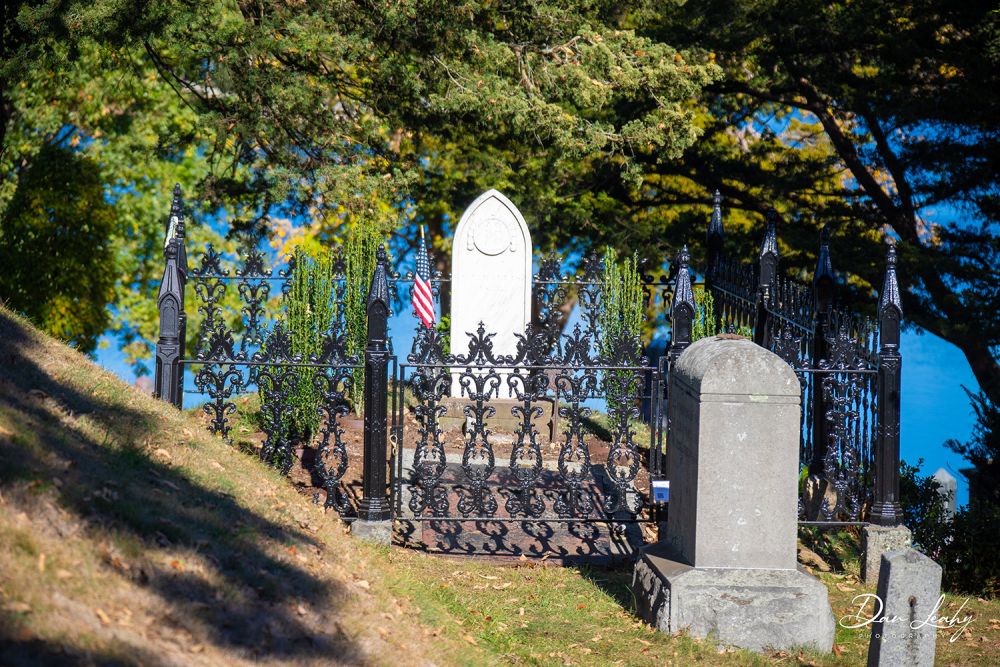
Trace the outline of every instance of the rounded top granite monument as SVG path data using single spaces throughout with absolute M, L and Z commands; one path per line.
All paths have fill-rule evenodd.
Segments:
M 793 369 L 777 355 L 763 349 L 748 339 L 723 339 L 717 336 L 700 340 L 692 344 L 680 357 L 671 372 L 672 376 L 696 394 L 759 395 L 801 397 L 801 386 Z

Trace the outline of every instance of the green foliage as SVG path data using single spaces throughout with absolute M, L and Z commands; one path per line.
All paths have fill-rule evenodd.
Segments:
M 188 190 L 205 175 L 208 155 L 198 149 L 203 139 L 197 114 L 178 98 L 167 81 L 160 80 L 140 49 L 122 49 L 85 38 L 43 37 L 34 33 L 35 23 L 15 21 L 19 11 L 29 12 L 26 2 L 4 7 L 4 38 L 0 47 L 0 218 L 20 215 L 25 200 L 13 198 L 23 173 L 38 164 L 36 174 L 42 174 L 58 151 L 70 151 L 88 161 L 96 185 L 88 176 L 81 185 L 50 179 L 51 197 L 67 200 L 56 206 L 70 207 L 84 189 L 102 189 L 111 224 L 103 226 L 101 244 L 111 253 L 112 291 L 90 291 L 86 281 L 64 287 L 80 314 L 64 321 L 62 336 L 81 343 L 94 338 L 81 311 L 96 310 L 115 314 L 104 323 L 115 334 L 129 361 L 148 366 L 157 332 L 155 293 L 162 274 L 163 235 L 173 184 L 180 181 Z M 65 227 L 66 241 L 84 247 L 93 244 L 93 229 L 73 222 Z M 204 241 L 209 230 L 199 226 L 188 226 L 189 247 Z M 30 286 L 39 302 L 45 302 L 46 282 Z M 41 6 L 32 2 L 32 9 L 45 13 Z
M 24 314 L 40 328 L 86 352 L 94 350 L 98 338 L 108 325 L 109 316 L 105 306 L 112 300 L 118 274 L 114 249 L 110 240 L 115 228 L 113 209 L 106 200 L 99 166 L 84 155 L 69 148 L 45 145 L 19 174 L 15 191 L 0 220 L 0 299 L 10 308 Z
M 329 331 L 336 317 L 336 306 L 334 301 L 335 287 L 332 257 L 326 250 L 312 254 L 299 247 L 295 254 L 295 266 L 292 285 L 285 304 L 286 311 L 285 316 L 287 329 L 290 334 L 293 354 L 298 355 L 307 363 L 312 356 L 321 354 L 323 338 Z M 318 426 L 320 418 L 318 410 L 321 404 L 321 398 L 313 383 L 313 369 L 303 368 L 297 372 L 298 378 L 297 387 L 290 400 L 293 407 L 289 426 L 293 434 L 303 437 L 315 431 Z
M 505 4 L 477 0 L 459 5 L 411 0 L 389 3 L 293 3 L 265 0 L 254 5 L 218 1 L 194 5 L 169 0 L 154 7 L 138 0 L 31 3 L 21 0 L 4 9 L 4 42 L 0 49 L 0 160 L 5 178 L 64 126 L 75 131 L 88 154 L 101 155 L 123 232 L 112 239 L 123 260 L 114 303 L 121 316 L 115 324 L 131 358 L 148 357 L 155 334 L 154 312 L 143 301 L 159 277 L 157 251 L 172 183 L 179 180 L 207 212 L 220 213 L 235 229 L 273 236 L 298 213 L 309 221 L 305 234 L 330 243 L 347 223 L 397 224 L 403 202 L 437 233 L 470 197 L 489 186 L 516 192 L 543 229 L 563 232 L 595 211 L 616 211 L 617 200 L 605 190 L 630 192 L 638 186 L 643 166 L 638 154 L 677 159 L 701 132 L 688 103 L 703 86 L 718 79 L 719 68 L 639 33 L 631 14 L 614 3 L 570 3 L 559 0 Z M 589 192 L 578 176 L 599 172 L 608 186 Z M 288 221 L 267 217 L 275 210 L 289 211 Z
M 620 261 L 614 248 L 607 247 L 603 257 L 603 276 L 598 307 L 598 344 L 603 355 L 614 358 L 622 352 L 626 364 L 640 353 L 642 328 L 644 319 L 644 297 L 637 256 L 627 257 Z M 610 370 L 604 372 L 604 379 L 609 402 L 620 400 L 630 394 L 631 387 L 635 382 L 635 372 L 628 370 Z M 620 347 L 624 345 L 632 349 Z
M 970 439 L 966 444 L 953 439 L 946 441 L 944 445 L 963 456 L 976 470 L 970 483 L 970 495 L 973 499 L 1000 506 L 1000 405 L 990 400 L 985 392 L 974 394 L 966 390 L 976 419 Z
M 946 513 L 947 502 L 940 492 L 940 484 L 931 476 L 921 476 L 918 471 L 924 460 L 919 459 L 916 466 L 911 466 L 902 460 L 900 466 L 900 503 L 902 507 L 904 524 L 912 531 L 914 544 L 928 556 L 938 559 L 945 547 L 951 531 Z
M 906 320 L 956 344 L 966 355 L 983 392 L 1000 402 L 1000 298 L 995 287 L 1000 281 L 1000 175 L 995 158 L 1000 147 L 1000 14 L 992 2 L 955 3 L 948 0 L 834 3 L 810 0 L 795 3 L 746 1 L 696 2 L 645 6 L 642 17 L 643 33 L 678 47 L 710 53 L 725 72 L 724 80 L 704 92 L 694 105 L 705 131 L 683 160 L 658 162 L 649 190 L 660 204 L 706 201 L 712 189 L 719 187 L 733 216 L 727 223 L 728 243 L 741 246 L 741 257 L 750 257 L 752 235 L 744 233 L 748 222 L 759 230 L 761 212 L 774 205 L 781 215 L 782 266 L 808 274 L 815 268 L 818 226 L 826 223 L 836 230 L 831 250 L 838 270 L 848 273 L 847 287 L 837 296 L 871 307 L 871 292 L 881 286 L 885 235 L 897 237 Z
M 703 284 L 694 286 L 695 306 L 695 315 L 692 325 L 692 342 L 716 335 L 716 322 L 714 314 L 714 299 L 710 291 L 705 289 Z
M 435 325 L 435 330 L 441 334 L 442 347 L 440 348 L 446 351 L 450 351 L 450 337 L 451 319 L 449 314 L 443 314 Z
M 644 315 L 644 297 L 641 278 L 638 268 L 638 256 L 627 257 L 620 261 L 615 248 L 607 247 L 603 259 L 603 276 L 599 300 L 598 322 L 600 335 L 600 344 L 604 354 L 611 354 L 615 343 L 625 337 L 635 338 L 638 350 Z
M 920 476 L 917 468 L 901 462 L 900 501 L 904 514 L 904 523 L 912 532 L 915 545 L 942 566 L 944 588 L 950 591 L 990 597 L 1000 596 L 1000 506 L 991 502 L 980 502 L 959 509 L 949 521 L 946 513 L 944 499 L 939 492 L 941 486 L 931 477 Z
M 429 3 L 418 0 L 384 3 L 148 3 L 137 0 L 96 0 L 90 3 L 19 2 L 6 10 L 0 66 L 1 208 L 9 195 L 20 164 L 67 127 L 78 129 L 83 150 L 99 159 L 125 218 L 114 245 L 123 260 L 115 304 L 122 315 L 119 329 L 134 358 L 147 353 L 153 312 L 140 301 L 156 281 L 157 240 L 171 179 L 194 184 L 207 208 L 221 207 L 235 225 L 270 234 L 277 223 L 260 214 L 281 205 L 309 217 L 311 235 L 329 240 L 346 221 L 398 221 L 401 202 L 438 238 L 471 198 L 489 186 L 516 193 L 539 248 L 613 247 L 659 260 L 667 243 L 699 242 L 712 189 L 720 188 L 727 203 L 727 245 L 738 256 L 749 258 L 762 211 L 773 204 L 782 216 L 782 266 L 808 275 L 814 267 L 818 224 L 831 223 L 836 267 L 850 276 L 841 299 L 870 305 L 882 278 L 882 241 L 888 228 L 899 240 L 906 318 L 961 347 L 990 400 L 1000 400 L 1000 307 L 994 287 L 1000 279 L 996 154 L 1000 16 L 990 3 L 914 2 L 825 3 L 821 2 L 631 3 L 561 1 Z M 953 210 L 974 222 L 961 228 L 935 223 L 935 212 Z
M 984 503 L 978 506 L 971 506 L 958 511 L 952 520 L 949 541 L 942 550 L 939 562 L 944 570 L 944 581 L 948 589 L 983 596 L 995 597 L 1000 596 L 1000 506 Z
M 363 222 L 352 227 L 345 246 L 345 279 L 344 299 L 346 342 L 347 353 L 363 358 L 364 352 L 367 342 L 367 299 L 376 263 L 376 255 L 378 247 L 385 242 L 385 235 L 380 228 L 372 224 Z M 362 414 L 364 403 L 364 369 L 356 369 L 353 374 L 353 380 L 350 397 L 353 408 L 358 415 Z

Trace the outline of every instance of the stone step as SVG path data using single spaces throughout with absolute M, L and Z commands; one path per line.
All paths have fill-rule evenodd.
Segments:
M 398 544 L 442 555 L 485 556 L 501 559 L 549 559 L 568 564 L 584 564 L 601 565 L 630 560 L 643 543 L 642 534 L 638 524 L 621 524 L 542 521 L 415 521 L 402 519 L 396 521 L 395 539 Z
M 523 518 L 523 513 L 512 517 L 506 506 L 507 500 L 518 493 L 515 473 L 506 461 L 499 461 L 484 486 L 498 505 L 494 516 L 463 519 L 457 509 L 460 499 L 472 491 L 467 475 L 461 464 L 461 453 L 448 453 L 441 483 L 447 494 L 450 518 L 421 519 L 415 517 L 409 505 L 416 478 L 413 468 L 414 450 L 403 449 L 402 454 L 402 472 L 398 480 L 398 503 L 396 507 L 396 540 L 404 545 L 442 554 L 491 556 L 499 558 L 551 558 L 568 563 L 577 562 L 604 564 L 630 558 L 643 541 L 638 523 L 609 523 L 605 521 L 606 495 L 612 487 L 601 464 L 592 465 L 590 478 L 579 488 L 592 499 L 595 509 L 588 520 L 571 520 L 557 516 L 553 508 L 558 497 L 569 488 L 559 472 L 555 461 L 545 461 L 541 473 L 532 486 L 536 497 L 544 502 L 545 510 L 539 518 Z M 619 513 L 616 518 L 627 520 L 635 518 L 626 513 Z M 632 495 L 628 500 L 634 507 L 639 501 Z

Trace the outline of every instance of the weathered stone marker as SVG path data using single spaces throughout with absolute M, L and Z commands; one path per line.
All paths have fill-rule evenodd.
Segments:
M 699 340 L 682 353 L 671 372 L 669 393 L 670 435 L 668 462 L 671 489 L 666 540 L 646 548 L 636 566 L 633 583 L 641 616 L 668 634 L 686 628 L 696 636 L 713 636 L 722 643 L 755 650 L 801 646 L 831 650 L 835 625 L 824 584 L 796 567 L 798 453 L 800 418 L 800 386 L 794 371 L 776 355 L 750 341 L 713 338 Z
M 875 604 L 875 612 L 881 605 L 881 612 L 873 625 L 867 663 L 868 667 L 895 667 L 901 665 L 912 667 L 933 666 L 937 628 L 928 621 L 935 612 L 939 600 L 942 569 L 937 563 L 912 548 L 882 554 L 877 592 L 879 602 Z
M 949 520 L 954 517 L 957 507 L 957 479 L 944 468 L 939 468 L 932 476 L 934 480 L 938 482 L 939 486 L 938 492 L 944 498 L 946 518 Z
M 886 526 L 867 525 L 862 528 L 861 535 L 862 556 L 861 561 L 861 578 L 865 583 L 877 584 L 879 575 L 882 556 L 886 553 L 909 548 L 912 543 L 912 533 L 906 526 Z
M 516 334 L 523 334 L 531 318 L 532 268 L 532 245 L 529 230 L 521 214 L 513 203 L 497 190 L 489 190 L 476 199 L 464 212 L 455 231 L 452 254 L 451 320 L 450 337 L 452 355 L 466 355 L 469 351 L 469 334 L 475 335 L 481 321 L 487 334 L 496 334 L 491 338 L 493 356 L 516 354 L 517 345 Z M 462 410 L 465 400 L 445 401 L 447 414 L 441 423 L 444 428 L 458 426 L 466 420 Z M 517 425 L 506 404 L 490 401 L 497 410 L 493 422 L 508 419 L 511 431 Z M 459 381 L 459 372 L 453 372 L 451 394 L 454 399 L 460 399 L 462 391 Z M 511 397 L 505 373 L 500 373 L 499 399 Z

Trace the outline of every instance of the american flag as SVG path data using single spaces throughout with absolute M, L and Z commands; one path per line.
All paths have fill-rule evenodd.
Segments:
M 423 225 L 420 229 L 420 242 L 417 250 L 416 267 L 412 299 L 414 311 L 426 327 L 433 327 L 435 320 L 432 290 L 430 280 L 430 263 L 425 242 Z

